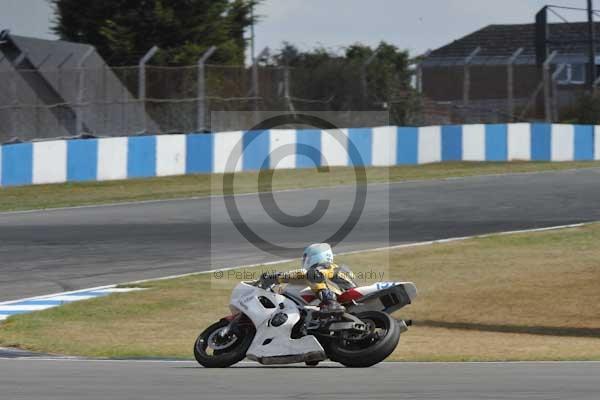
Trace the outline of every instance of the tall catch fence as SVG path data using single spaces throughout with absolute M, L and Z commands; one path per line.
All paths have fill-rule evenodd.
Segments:
M 424 119 L 431 123 L 496 123 L 537 121 L 558 122 L 565 119 L 576 105 L 578 100 L 587 90 L 584 71 L 586 66 L 580 54 L 569 54 L 556 51 L 551 53 L 542 65 L 536 64 L 535 55 L 527 52 L 520 48 L 514 49 L 509 56 L 492 56 L 480 55 L 480 47 L 476 47 L 468 58 L 459 58 L 429 59 L 417 67 L 417 85 L 424 98 L 422 112 Z
M 170 67 L 143 65 L 128 67 L 81 68 L 47 70 L 14 68 L 0 69 L 0 142 L 75 136 L 88 134 L 96 136 L 122 136 L 146 133 L 152 134 L 201 132 L 213 129 L 210 116 L 212 111 L 250 111 L 256 114 L 255 121 L 260 121 L 262 111 L 302 112 L 311 111 L 385 111 L 389 113 L 389 123 L 396 125 L 409 125 L 512 122 L 537 120 L 558 121 L 562 110 L 571 106 L 583 89 L 578 80 L 576 67 L 567 63 L 569 54 L 553 54 L 544 68 L 538 67 L 532 59 L 533 55 L 515 49 L 509 57 L 487 57 L 474 50 L 474 54 L 466 59 L 426 60 L 411 70 L 415 77 L 416 90 L 406 84 L 407 79 L 378 65 L 354 64 L 335 59 L 311 68 L 292 68 L 276 66 L 243 67 L 199 64 L 185 67 Z M 233 130 L 246 130 L 254 125 L 246 119 L 232 119 L 225 128 Z M 370 121 L 353 121 L 354 126 L 368 126 Z

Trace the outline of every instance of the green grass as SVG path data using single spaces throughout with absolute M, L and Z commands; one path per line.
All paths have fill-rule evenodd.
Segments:
M 195 175 L 119 181 L 41 185 L 0 188 L 0 211 L 24 210 L 123 202 L 207 196 L 213 194 L 223 194 L 223 174 L 213 175 Z M 367 178 L 369 183 L 435 179 L 494 174 L 531 172 L 600 167 L 600 162 L 538 163 L 534 162 L 492 163 L 479 163 L 457 162 L 412 166 L 403 166 L 387 168 L 367 168 Z M 301 170 L 277 170 L 274 174 L 273 189 L 278 190 L 283 189 L 334 186 L 355 183 L 355 175 L 352 168 L 332 168 L 328 171 L 311 169 Z M 235 178 L 235 193 L 245 193 L 269 190 L 267 184 L 258 184 L 258 173 L 236 173 Z
M 384 280 L 407 280 L 417 283 L 419 295 L 415 303 L 400 311 L 396 316 L 415 320 L 415 325 L 403 337 L 391 359 L 420 361 L 565 360 L 600 360 L 600 245 L 600 224 L 555 231 L 495 236 L 442 244 L 339 256 L 337 262 L 349 264 L 361 278 L 371 271 L 384 274 Z M 176 279 L 147 282 L 140 286 L 148 290 L 108 296 L 26 315 L 13 316 L 0 326 L 0 346 L 14 346 L 41 352 L 99 357 L 157 357 L 192 358 L 192 345 L 199 331 L 228 313 L 227 304 L 231 289 L 241 277 L 234 271 L 219 279 L 207 273 Z M 257 276 L 263 268 L 254 268 L 245 272 Z M 284 270 L 294 265 L 288 263 L 277 267 Z M 367 284 L 372 281 L 364 278 L 359 284 Z

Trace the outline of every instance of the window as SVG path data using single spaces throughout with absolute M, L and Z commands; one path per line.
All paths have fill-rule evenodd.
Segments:
M 571 75 L 570 79 L 571 83 L 576 84 L 585 84 L 586 78 L 586 65 L 584 64 L 572 64 L 570 69 Z
M 565 64 L 565 66 L 559 75 L 557 79 L 558 83 L 563 84 L 567 84 L 578 85 L 585 84 L 586 78 L 586 64 Z

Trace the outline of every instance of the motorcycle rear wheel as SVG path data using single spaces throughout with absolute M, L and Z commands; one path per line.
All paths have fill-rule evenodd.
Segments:
M 250 326 L 240 326 L 232 334 L 233 337 L 227 342 L 222 343 L 220 347 L 212 345 L 218 349 L 212 348 L 210 341 L 214 341 L 215 335 L 229 325 L 229 321 L 222 320 L 213 324 L 203 331 L 198 337 L 194 345 L 194 356 L 198 363 L 207 368 L 225 368 L 235 364 L 244 359 L 255 335 L 255 330 Z M 208 354 L 211 349 L 213 354 Z
M 328 355 L 330 359 L 340 363 L 348 367 L 369 367 L 385 360 L 395 349 L 398 344 L 400 337 L 400 331 L 395 320 L 389 315 L 383 312 L 375 311 L 370 311 L 356 314 L 355 316 L 368 323 L 377 334 L 370 335 L 362 340 L 346 340 L 341 338 L 330 343 L 328 349 Z

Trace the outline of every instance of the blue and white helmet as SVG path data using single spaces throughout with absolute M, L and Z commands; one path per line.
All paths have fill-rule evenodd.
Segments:
M 311 267 L 316 264 L 329 264 L 333 262 L 333 253 L 330 245 L 326 243 L 320 243 L 318 244 L 313 244 L 305 248 L 304 253 L 303 251 L 302 265 L 305 270 Z

